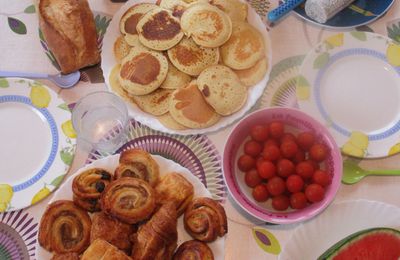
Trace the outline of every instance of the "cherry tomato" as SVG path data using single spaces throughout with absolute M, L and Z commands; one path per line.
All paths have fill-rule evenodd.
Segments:
M 294 163 L 298 163 L 304 161 L 305 159 L 305 152 L 300 149 L 298 149 L 298 150 L 294 157 L 292 158 Z
M 276 122 L 271 122 L 269 125 L 269 134 L 274 138 L 278 139 L 283 136 L 284 132 L 284 124 L 282 122 L 274 121 Z
M 306 207 L 307 205 L 307 200 L 306 195 L 302 192 L 299 192 L 291 194 L 290 199 L 290 206 L 294 209 L 302 209 Z
M 296 165 L 296 174 L 303 178 L 304 179 L 308 179 L 312 177 L 314 171 L 314 167 L 313 166 L 310 162 L 306 161 L 302 162 L 301 162 Z
M 260 176 L 264 179 L 269 179 L 275 176 L 276 174 L 276 165 L 269 161 L 262 161 L 257 165 L 257 169 Z
M 261 144 L 256 141 L 252 140 L 250 140 L 246 142 L 244 146 L 244 150 L 245 154 L 247 154 L 253 157 L 257 157 L 262 151 L 263 148 Z
M 281 155 L 280 150 L 278 147 L 279 146 L 270 145 L 269 146 L 265 146 L 263 150 L 263 156 L 265 160 L 274 161 L 278 160 L 279 159 Z
M 286 181 L 286 187 L 289 192 L 294 193 L 302 191 L 302 190 L 304 186 L 304 181 L 300 176 L 296 175 L 292 175 L 288 177 Z
M 315 135 L 311 132 L 301 132 L 303 133 L 299 133 L 297 137 L 297 143 L 299 147 L 305 151 L 308 151 L 313 144 L 314 144 L 315 140 Z
M 282 137 L 280 138 L 280 142 L 282 143 L 286 141 L 291 141 L 296 142 L 296 138 L 294 134 L 290 133 L 284 133 Z
M 272 178 L 268 180 L 267 185 L 268 193 L 274 196 L 280 195 L 284 193 L 286 188 L 285 181 L 280 177 L 275 176 L 275 177 Z
M 297 144 L 293 141 L 284 141 L 286 142 L 282 142 L 280 146 L 280 150 L 283 157 L 288 158 L 293 158 L 296 154 L 298 150 L 298 148 Z
M 327 158 L 328 154 L 328 148 L 323 144 L 317 143 L 312 145 L 309 151 L 310 158 L 318 162 L 321 162 Z
M 253 188 L 258 185 L 262 182 L 262 178 L 259 175 L 256 169 L 251 169 L 251 170 L 245 173 L 245 182 L 249 187 Z
M 275 197 L 272 199 L 272 207 L 276 210 L 282 211 L 287 209 L 289 207 L 290 201 L 288 197 L 284 195 L 280 195 Z
M 254 199 L 259 202 L 263 202 L 268 200 L 269 196 L 269 194 L 265 185 L 261 184 L 259 184 L 253 189 L 252 194 Z
M 313 175 L 312 178 L 313 183 L 315 183 L 320 185 L 323 187 L 324 187 L 328 186 L 331 182 L 331 177 L 326 171 L 320 170 L 316 170 Z
M 254 158 L 248 155 L 244 154 L 240 156 L 238 160 L 238 167 L 241 171 L 245 172 L 255 167 L 255 164 L 256 162 Z
M 268 140 L 264 142 L 264 148 L 270 145 L 273 145 L 279 147 L 279 142 L 276 140 L 271 138 L 269 139 Z
M 318 202 L 323 200 L 325 191 L 323 187 L 321 185 L 313 183 L 313 184 L 308 185 L 305 190 L 305 194 L 308 200 L 313 203 Z
M 291 161 L 287 159 L 280 159 L 277 163 L 277 174 L 282 177 L 286 177 L 285 178 L 295 173 L 295 166 L 292 161 Z
M 262 142 L 268 139 L 268 128 L 264 126 L 260 125 L 256 125 L 251 128 L 251 135 L 252 139 L 258 141 Z

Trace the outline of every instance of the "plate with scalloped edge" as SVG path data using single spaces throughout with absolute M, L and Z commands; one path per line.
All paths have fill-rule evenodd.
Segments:
M 55 193 L 49 204 L 58 200 L 72 200 L 73 193 L 72 192 L 72 182 L 75 177 L 84 171 L 93 168 L 102 168 L 110 172 L 114 172 L 119 163 L 119 154 L 115 154 L 95 161 L 79 169 L 65 181 Z M 183 174 L 185 178 L 193 184 L 194 188 L 194 197 L 211 197 L 211 193 L 206 188 L 197 177 L 192 174 L 189 170 L 174 162 L 161 156 L 156 155 L 152 155 L 158 164 L 160 169 L 160 177 L 169 172 L 177 172 Z M 214 259 L 219 260 L 224 260 L 224 250 L 225 236 L 207 244 L 212 249 L 214 255 Z M 184 229 L 183 219 L 183 215 L 178 218 L 178 246 L 185 241 L 193 239 Z M 51 259 L 52 254 L 39 245 L 36 247 L 36 259 Z

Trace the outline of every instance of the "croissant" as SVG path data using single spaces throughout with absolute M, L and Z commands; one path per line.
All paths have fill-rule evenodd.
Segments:
M 102 209 L 105 214 L 112 216 L 128 224 L 134 224 L 146 219 L 152 214 L 156 206 L 155 197 L 155 192 L 151 186 L 146 182 L 137 178 L 124 177 L 115 181 L 108 185 L 102 194 L 100 200 Z
M 118 179 L 122 177 L 130 177 L 139 178 L 146 181 L 153 187 L 155 186 L 158 181 L 159 175 L 159 167 L 157 163 L 148 152 L 138 149 L 131 149 L 122 152 L 120 156 L 118 168 L 115 171 L 115 179 Z
M 87 212 L 76 206 L 72 201 L 62 200 L 54 202 L 48 206 L 42 218 L 40 223 L 38 239 L 41 246 L 51 252 L 54 251 L 57 253 L 67 253 L 72 252 L 81 253 L 88 247 L 90 240 L 91 220 Z
M 54 256 L 50 259 L 52 260 L 79 260 L 79 255 L 77 253 L 73 252 L 74 253 L 68 253 L 58 254 L 52 255 Z
M 81 260 L 131 260 L 131 258 L 117 248 L 110 244 L 106 241 L 101 239 L 96 239 L 87 249 L 83 254 L 81 258 Z
M 227 233 L 228 228 L 227 225 L 227 219 L 225 211 L 223 207 L 217 202 L 210 198 L 204 197 L 200 197 L 194 199 L 188 206 L 184 214 L 184 226 L 186 231 L 194 238 L 201 241 L 207 242 L 211 242 L 217 239 L 218 236 L 222 237 L 223 235 Z
M 166 203 L 160 207 L 158 211 L 153 215 L 151 219 L 140 227 L 137 233 L 133 238 L 133 243 L 132 258 L 136 260 L 164 260 L 171 259 L 174 251 L 177 246 L 177 218 L 176 209 L 174 203 Z
M 132 235 L 135 230 L 133 226 L 129 224 L 123 223 L 116 219 L 108 216 L 101 212 L 96 212 L 98 213 L 93 214 L 92 221 L 92 225 L 90 239 L 91 243 L 97 239 L 102 239 L 117 247 L 119 249 L 125 252 L 130 253 L 132 248 L 132 244 L 130 240 L 130 236 Z
M 161 204 L 171 201 L 175 203 L 177 210 L 178 217 L 185 211 L 187 206 L 192 199 L 194 195 L 194 188 L 192 184 L 184 177 L 181 174 L 174 172 L 166 174 L 162 177 L 160 181 L 155 188 L 157 195 L 157 202 Z
M 209 246 L 205 243 L 197 240 L 191 240 L 185 242 L 179 246 L 173 257 L 173 260 L 188 260 L 186 259 L 195 260 L 214 260 L 213 252 L 212 251 Z
M 97 202 L 101 194 L 104 190 L 106 186 L 110 183 L 112 178 L 110 173 L 103 169 L 98 168 L 94 168 L 85 171 L 80 174 L 74 178 L 72 185 L 73 199 L 76 205 L 91 212 L 100 211 L 100 204 Z

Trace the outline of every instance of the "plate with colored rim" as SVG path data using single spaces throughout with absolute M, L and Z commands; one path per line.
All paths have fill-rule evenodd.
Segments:
M 115 154 L 94 161 L 81 168 L 67 179 L 56 192 L 49 203 L 59 200 L 72 200 L 73 198 L 72 183 L 74 178 L 81 173 L 89 169 L 96 168 L 101 168 L 113 173 L 118 165 L 119 163 L 119 158 L 120 154 Z M 207 189 L 198 177 L 197 177 L 190 171 L 179 164 L 162 156 L 152 154 L 152 156 L 159 166 L 160 170 L 160 177 L 170 172 L 177 172 L 183 175 L 194 187 L 194 198 L 199 197 L 211 197 L 211 193 Z M 226 235 L 224 237 L 220 237 L 207 245 L 212 249 L 215 260 L 222 260 L 224 257 L 224 247 Z M 193 239 L 185 230 L 183 220 L 183 214 L 178 219 L 177 232 L 178 230 L 178 240 L 177 242 L 178 246 L 185 241 Z M 36 248 L 36 259 L 50 259 L 52 254 L 39 245 Z
M 248 2 L 248 14 L 247 18 L 248 22 L 256 28 L 263 36 L 266 48 L 265 53 L 267 60 L 268 68 L 262 80 L 254 86 L 249 87 L 248 97 L 246 102 L 242 108 L 238 111 L 229 116 L 222 116 L 220 120 L 215 124 L 207 128 L 176 130 L 170 129 L 165 126 L 154 116 L 143 111 L 137 106 L 131 102 L 128 102 L 128 112 L 131 117 L 140 122 L 156 130 L 167 133 L 185 135 L 202 134 L 216 131 L 231 124 L 240 118 L 254 106 L 257 101 L 262 95 L 268 81 L 272 62 L 272 51 L 270 37 L 265 25 L 260 17 Z M 120 36 L 119 22 L 124 12 L 134 5 L 140 3 L 155 3 L 155 0 L 129 0 L 115 13 L 104 37 L 101 56 L 101 66 L 103 70 L 104 79 L 109 91 L 116 92 L 112 90 L 110 83 L 110 75 L 114 67 L 118 65 L 113 52 L 115 40 Z M 128 99 L 120 93 L 115 93 L 125 99 Z
M 299 106 L 302 110 L 312 115 L 326 125 L 345 154 L 360 158 L 375 158 L 387 156 L 400 152 L 400 46 L 390 39 L 378 34 L 354 31 L 354 32 L 336 34 L 327 38 L 313 49 L 306 57 L 300 70 L 300 75 L 297 81 L 296 90 Z
M 11 78 L 0 78 L 0 116 L 2 123 L 0 130 L 0 212 L 11 211 L 33 205 L 47 196 L 61 183 L 72 161 L 76 145 L 75 134 L 70 120 L 71 114 L 64 101 L 58 98 L 57 94 L 41 83 L 32 80 Z
M 317 22 L 306 15 L 304 8 L 304 4 L 301 5 L 294 10 L 299 16 L 307 21 L 320 26 L 328 28 L 337 29 L 349 29 L 360 26 L 370 23 L 374 21 L 386 13 L 395 1 L 393 0 L 382 0 L 378 1 L 362 0 L 356 0 L 354 2 L 323 24 Z
M 333 204 L 324 212 L 314 220 L 305 223 L 298 226 L 293 232 L 291 236 L 284 246 L 282 252 L 279 256 L 279 260 L 284 260 L 297 259 L 300 254 L 302 259 L 316 259 L 337 242 L 354 233 L 366 229 L 378 227 L 387 227 L 396 229 L 400 229 L 400 209 L 396 206 L 380 202 L 367 200 L 354 200 L 352 201 L 345 201 Z

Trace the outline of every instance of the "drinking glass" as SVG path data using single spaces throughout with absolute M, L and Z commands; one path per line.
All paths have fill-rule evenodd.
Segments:
M 101 91 L 97 92 L 91 93 L 79 100 L 73 109 L 72 114 L 72 120 L 73 126 L 79 138 L 91 144 L 96 150 L 107 152 L 112 152 L 124 144 L 126 140 L 126 134 L 128 122 L 128 114 L 126 106 L 122 100 L 117 96 L 109 92 Z

